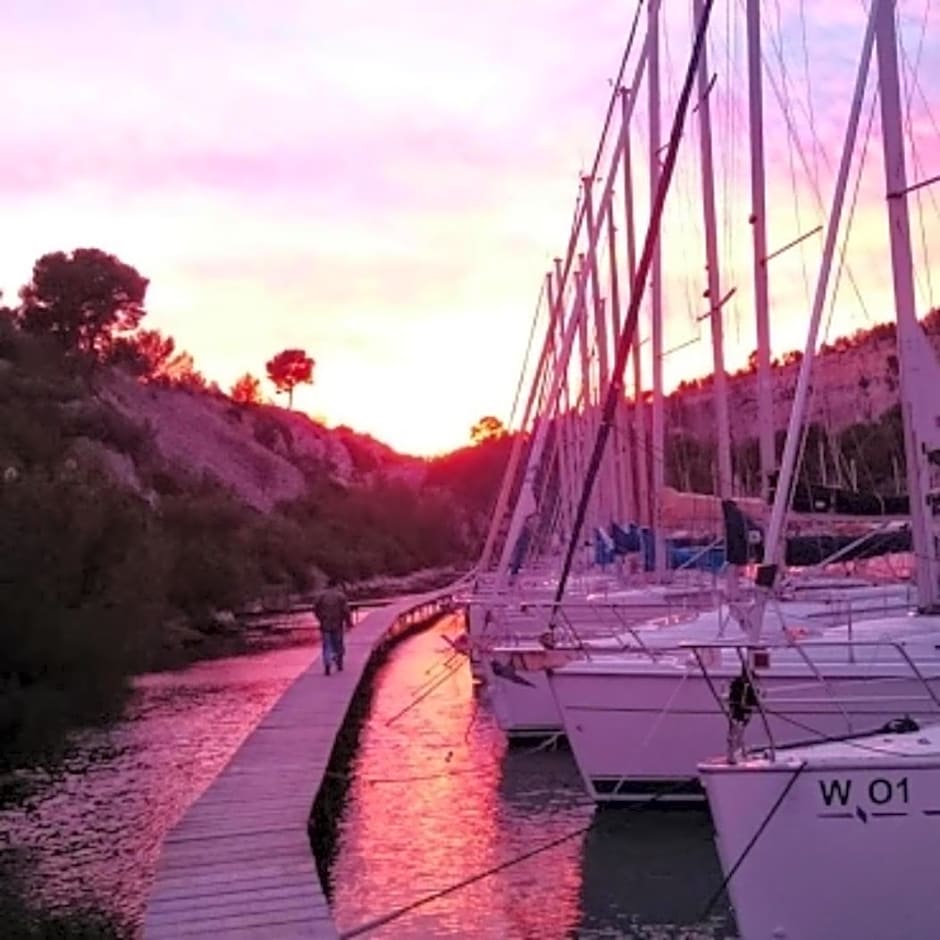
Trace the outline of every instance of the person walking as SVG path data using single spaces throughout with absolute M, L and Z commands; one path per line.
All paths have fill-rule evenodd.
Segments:
M 328 677 L 334 664 L 338 672 L 343 670 L 344 650 L 344 631 L 352 625 L 351 611 L 345 593 L 336 578 L 331 577 L 328 581 L 327 588 L 318 595 L 314 603 L 314 612 L 320 624 L 322 647 L 322 655 L 325 673 Z

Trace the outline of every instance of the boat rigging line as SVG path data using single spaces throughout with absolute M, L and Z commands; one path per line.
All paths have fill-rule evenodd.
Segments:
M 545 291 L 546 283 L 542 280 L 530 327 L 522 367 L 520 371 L 512 406 L 509 417 L 508 429 L 511 431 L 515 422 L 519 404 L 521 399 L 522 390 L 532 350 L 535 335 L 543 300 L 545 299 Z M 519 427 L 521 433 L 526 429 Z
M 696 29 L 694 45 L 671 129 L 668 149 L 656 189 L 643 249 L 631 287 L 630 301 L 621 332 L 599 427 L 585 477 L 554 598 L 555 607 L 550 620 L 550 631 L 554 631 L 555 613 L 564 593 L 604 450 L 624 388 L 624 373 L 637 325 L 639 313 L 659 236 L 659 228 L 666 197 L 675 167 L 682 133 L 714 0 L 706 0 Z M 588 232 L 589 250 L 593 251 L 598 239 L 598 231 Z
M 609 101 L 604 123 L 592 165 L 590 177 L 595 179 L 599 167 L 616 103 L 620 95 L 620 90 L 628 61 L 633 48 L 645 0 L 638 1 L 626 46 L 618 70 L 617 77 L 613 84 L 611 96 Z M 586 207 L 584 202 L 579 199 L 584 189 L 579 188 L 576 209 L 563 268 L 560 277 L 560 285 L 567 283 L 571 265 L 575 258 L 578 233 L 585 217 Z

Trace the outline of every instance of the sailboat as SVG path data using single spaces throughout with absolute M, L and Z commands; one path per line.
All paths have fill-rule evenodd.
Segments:
M 638 589 L 636 606 L 625 608 L 621 600 L 599 596 L 591 603 L 568 601 L 557 607 L 546 601 L 527 601 L 519 615 L 530 619 L 527 628 L 520 625 L 495 637 L 482 662 L 490 689 L 490 701 L 499 725 L 511 738 L 546 737 L 565 733 L 564 721 L 546 670 L 556 670 L 578 661 L 608 663 L 613 659 L 632 665 L 639 659 L 654 662 L 674 656 L 681 645 L 715 641 L 743 641 L 747 636 L 726 597 L 716 588 L 715 601 L 707 610 L 695 605 L 703 596 L 675 596 L 669 601 L 661 595 L 658 609 L 641 617 L 643 598 L 649 599 L 650 589 Z M 766 641 L 784 642 L 788 636 L 821 637 L 825 629 L 909 610 L 914 600 L 910 583 L 873 584 L 861 577 L 815 575 L 782 580 L 764 616 L 763 633 Z M 733 532 L 747 523 L 731 501 L 726 505 L 732 537 L 724 539 L 730 550 L 730 563 L 743 569 L 748 557 L 734 554 L 744 535 Z M 735 605 L 753 602 L 753 586 L 743 581 L 734 589 Z M 554 635 L 547 639 L 543 627 L 553 614 L 557 621 Z M 591 632 L 582 632 L 581 623 L 588 622 Z
M 760 751 L 733 748 L 725 759 L 706 762 L 698 767 L 715 821 L 719 854 L 744 940 L 774 936 L 817 940 L 838 936 L 894 936 L 918 940 L 936 937 L 940 904 L 933 874 L 940 859 L 940 720 L 936 714 L 926 723 L 907 711 L 908 701 L 896 702 L 897 720 L 879 732 L 794 745 L 771 738 Z M 940 364 L 915 316 L 912 259 L 907 202 L 908 192 L 899 85 L 898 46 L 894 0 L 873 0 L 857 83 L 863 90 L 872 48 L 876 44 L 901 381 L 908 487 L 918 573 L 920 612 L 909 620 L 940 634 L 938 551 L 934 501 L 930 488 L 930 455 L 940 450 L 940 410 L 934 390 L 940 378 Z M 930 694 L 931 676 L 920 671 L 918 658 L 911 653 L 908 664 Z M 765 693 L 761 684 L 754 689 L 753 705 L 762 711 Z M 831 884 L 831 872 L 840 872 L 838 891 Z
M 478 590 L 470 600 L 471 659 L 477 675 L 493 675 L 485 664 L 491 649 L 507 640 L 532 639 L 544 632 L 551 617 L 533 615 L 540 602 L 557 607 L 560 592 L 565 596 L 566 616 L 580 632 L 609 635 L 611 621 L 619 626 L 672 613 L 713 607 L 717 601 L 715 576 L 700 563 L 705 553 L 694 547 L 668 580 L 662 508 L 664 486 L 661 351 L 653 354 L 652 460 L 644 444 L 635 455 L 625 450 L 627 408 L 622 398 L 608 415 L 601 403 L 624 363 L 609 363 L 611 339 L 623 333 L 613 206 L 613 182 L 622 180 L 629 275 L 636 269 L 630 153 L 630 121 L 638 98 L 628 90 L 638 86 L 647 66 L 654 75 L 658 44 L 645 37 L 629 87 L 623 74 L 636 32 L 634 27 L 611 99 L 608 115 L 591 172 L 582 176 L 574 225 L 565 257 L 546 278 L 547 330 L 522 424 L 527 430 L 524 461 L 521 434 L 506 474 L 479 568 Z M 558 557 L 543 569 L 534 564 L 547 530 L 555 532 L 556 543 L 576 539 L 586 517 L 602 557 L 600 573 L 576 572 Z M 621 437 L 601 472 L 599 486 L 575 525 L 578 492 L 590 458 L 590 444 L 601 426 L 617 426 Z M 730 438 L 719 326 L 715 364 L 723 379 L 715 384 L 723 480 L 730 480 Z M 641 575 L 624 580 L 623 569 L 609 565 L 616 555 L 639 550 L 644 537 L 648 543 L 648 565 L 656 576 L 654 584 Z M 517 494 L 494 573 L 486 574 L 512 491 Z M 640 360 L 635 348 L 633 413 L 643 422 L 646 409 L 641 397 Z M 598 260 L 605 255 L 608 293 L 602 297 Z M 627 517 L 647 524 L 631 533 L 618 525 Z M 661 316 L 653 320 L 653 347 L 661 346 Z M 709 290 L 718 292 L 717 263 L 710 264 Z M 636 546 L 615 550 L 617 536 L 636 539 Z M 660 3 L 653 0 L 650 21 L 656 29 Z M 651 184 L 658 183 L 658 161 L 651 161 Z M 655 280 L 659 263 L 652 255 L 648 261 Z M 650 146 L 658 150 L 658 131 L 651 131 Z M 610 133 L 618 105 L 619 133 Z M 600 159 L 610 149 L 606 176 Z M 706 548 L 715 538 L 708 534 L 701 540 Z
M 668 758 L 672 749 L 651 740 L 651 722 L 667 739 L 673 726 L 659 714 L 676 693 L 677 668 L 695 671 L 695 664 L 680 643 L 743 636 L 748 607 L 768 608 L 768 597 L 754 598 L 754 590 L 732 586 L 732 605 L 715 606 L 721 599 L 714 577 L 691 588 L 666 583 L 632 586 L 627 592 L 614 592 L 611 577 L 585 584 L 582 593 L 572 592 L 571 564 L 584 520 L 599 517 L 588 488 L 586 498 L 566 508 L 570 550 L 560 568 L 534 576 L 519 572 L 515 595 L 498 579 L 477 634 L 488 639 L 477 666 L 491 681 L 491 696 L 499 722 L 509 734 L 552 733 L 567 728 L 590 791 L 598 799 L 629 797 L 635 760 L 645 764 L 653 750 Z M 909 607 L 909 586 L 901 584 L 878 585 L 847 579 L 811 583 L 811 596 L 798 596 L 777 586 L 764 620 L 766 635 L 818 635 L 821 628 L 847 622 L 853 632 L 859 619 Z M 602 235 L 600 221 L 607 220 L 609 235 L 613 230 L 610 213 L 611 180 L 619 176 L 618 159 L 625 158 L 630 129 L 625 114 L 598 210 L 592 213 L 591 189 L 584 180 L 583 218 L 596 220 L 586 228 L 587 245 L 569 292 L 571 316 L 565 321 L 557 304 L 543 350 L 543 362 L 554 361 L 557 368 L 534 384 L 530 399 L 556 404 L 568 378 L 567 359 L 585 322 L 589 284 L 594 285 L 593 260 Z M 498 571 L 504 571 L 536 503 L 537 480 L 548 478 L 541 460 L 550 449 L 554 425 L 544 417 L 533 425 L 526 469 Z M 636 338 L 636 318 L 644 282 L 630 259 L 631 296 L 608 386 L 604 413 L 592 415 L 598 439 L 614 425 L 620 402 L 624 354 Z M 758 334 L 767 332 L 765 239 L 762 233 L 762 172 L 753 174 L 756 290 Z M 651 114 L 656 112 L 658 2 L 648 7 L 649 27 L 631 88 L 636 88 L 645 68 L 649 70 Z M 675 762 L 688 779 L 703 752 L 694 749 L 639 773 L 642 792 L 673 775 Z M 706 207 L 706 237 L 713 337 L 720 336 L 720 289 L 718 285 L 713 222 Z M 662 480 L 654 461 L 650 494 L 657 503 L 648 515 L 656 543 L 652 555 L 661 575 L 666 556 L 661 510 Z M 643 258 L 652 283 L 655 340 L 659 245 L 652 220 Z M 698 106 L 702 142 L 708 138 L 708 78 L 703 56 L 688 76 L 695 76 L 701 96 Z M 595 452 L 581 459 L 581 473 L 590 470 L 605 483 Z M 750 55 L 750 77 L 759 97 L 759 49 Z M 652 170 L 653 202 L 666 198 L 658 168 Z M 545 295 L 559 299 L 567 260 Z M 773 450 L 762 462 L 768 492 L 772 475 Z M 705 207 L 710 202 L 709 173 L 702 174 Z M 709 709 L 707 690 L 700 689 L 696 705 Z M 659 152 L 658 128 L 651 133 L 650 151 Z M 721 471 L 719 488 L 724 495 L 730 471 Z M 749 28 L 756 18 L 756 5 L 749 4 Z M 710 164 L 710 152 L 703 146 L 703 168 Z M 758 152 L 760 134 L 751 133 L 752 146 Z M 646 468 L 633 474 L 637 481 L 647 480 Z M 654 393 L 654 432 L 660 426 Z M 631 754 L 631 763 L 621 767 L 623 751 Z M 772 422 L 762 419 L 762 441 Z M 694 4 L 699 22 L 705 4 Z M 638 672 L 643 681 L 622 681 Z M 607 735 L 613 732 L 618 743 L 611 747 Z M 724 372 L 716 355 L 716 376 Z M 632 215 L 625 210 L 629 235 Z M 721 397 L 716 408 L 721 423 Z M 635 92 L 622 100 L 636 101 Z M 594 752 L 602 759 L 595 768 Z M 618 716 L 610 727 L 610 712 Z
M 557 647 L 546 651 L 546 676 L 588 791 L 599 801 L 638 799 L 668 787 L 673 798 L 702 797 L 695 774 L 698 761 L 724 745 L 727 731 L 722 713 L 715 707 L 713 689 L 720 688 L 724 700 L 735 699 L 744 711 L 756 674 L 770 706 L 766 722 L 752 722 L 740 731 L 752 742 L 764 742 L 770 737 L 786 742 L 878 729 L 901 709 L 919 721 L 936 715 L 940 684 L 939 623 L 902 613 L 886 618 L 857 619 L 849 608 L 845 622 L 817 631 L 790 628 L 785 610 L 777 619 L 785 628 L 774 637 L 767 629 L 768 613 L 778 607 L 777 595 L 784 528 L 809 386 L 813 348 L 809 348 L 801 373 L 801 387 L 794 405 L 784 458 L 765 545 L 765 563 L 757 572 L 756 591 L 730 605 L 742 634 L 752 642 L 744 662 L 727 638 L 715 637 L 704 657 L 701 642 L 677 642 L 672 649 L 631 649 L 610 654 L 583 646 L 560 662 Z M 847 141 L 831 213 L 813 306 L 813 317 L 817 324 L 823 312 L 851 160 L 851 147 Z M 914 542 L 922 604 L 927 537 L 915 524 Z M 855 105 L 849 123 L 853 139 L 858 125 L 859 107 Z M 757 3 L 746 4 L 749 26 L 757 20 Z M 910 504 L 918 502 L 922 487 L 910 490 Z M 843 595 L 850 606 L 851 590 Z M 819 695 L 819 682 L 827 691 Z

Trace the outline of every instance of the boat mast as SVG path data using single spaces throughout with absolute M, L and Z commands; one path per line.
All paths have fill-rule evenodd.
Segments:
M 567 363 L 562 363 L 557 346 L 562 342 L 563 327 L 560 316 L 555 323 L 555 334 L 552 341 L 553 357 L 553 370 L 561 370 L 563 374 L 559 401 L 555 410 L 560 444 L 559 460 L 562 486 L 562 499 L 565 507 L 564 516 L 564 538 L 566 538 L 572 524 L 574 491 L 572 463 L 572 442 L 571 413 Z M 562 268 L 562 259 L 555 257 L 554 262 L 554 284 L 561 284 Z M 555 302 L 563 309 L 564 299 L 562 289 L 555 287 Z
M 770 477 L 775 467 L 775 430 L 773 414 L 770 362 L 769 295 L 768 291 L 764 145 L 763 134 L 760 17 L 760 0 L 746 0 L 750 153 L 752 210 L 751 214 L 757 343 L 757 392 L 760 465 L 760 496 L 766 500 L 769 493 Z
M 598 418 L 609 377 L 605 304 L 600 291 L 600 280 L 598 270 L 598 240 L 588 259 L 589 263 L 590 289 L 594 316 L 595 347 L 597 355 L 597 391 L 591 395 L 592 435 L 596 428 Z M 609 461 L 602 469 L 602 479 L 598 495 L 597 524 L 602 526 L 609 522 L 612 515 L 614 501 L 611 493 L 612 467 Z M 592 193 L 594 178 L 588 174 L 581 178 L 584 191 L 585 211 L 587 230 L 592 231 L 601 227 L 602 218 L 595 219 Z
M 630 457 L 634 467 L 636 518 L 632 520 L 639 525 L 649 521 L 649 478 L 648 445 L 646 434 L 646 418 L 642 392 L 642 365 L 639 329 L 634 332 L 632 350 L 634 395 L 633 416 L 634 432 Z M 623 145 L 623 169 L 627 267 L 628 281 L 631 290 L 635 281 L 636 265 L 636 237 L 633 198 L 632 153 L 629 125 L 632 108 L 630 90 L 623 86 L 620 90 Z
M 559 523 L 562 530 L 566 532 L 570 525 L 570 503 L 567 497 L 570 485 L 567 470 L 567 450 L 564 423 L 562 399 L 554 410 L 556 450 L 555 458 L 558 470 L 559 492 Z M 551 310 L 555 311 L 562 300 L 561 291 L 555 288 L 554 272 L 550 271 L 546 275 L 546 291 Z M 559 366 L 556 344 L 557 325 L 553 316 L 549 326 L 550 363 L 553 373 Z
M 860 116 L 866 88 L 875 34 L 875 9 L 873 5 L 863 44 L 856 81 L 831 208 L 825 231 L 823 252 L 814 295 L 806 344 L 798 375 L 774 500 L 764 548 L 764 565 L 773 580 L 784 558 L 783 535 L 786 516 L 789 510 L 797 462 L 802 442 L 811 391 L 811 380 L 819 333 L 836 245 Z
M 620 335 L 617 340 L 612 376 L 605 398 L 600 425 L 594 444 L 578 503 L 573 532 L 566 550 L 554 597 L 555 610 L 549 625 L 550 631 L 554 631 L 557 606 L 563 597 L 600 464 L 613 422 L 617 402 L 623 391 L 624 373 L 636 329 L 645 284 L 650 273 L 659 240 L 665 201 L 675 166 L 698 62 L 714 0 L 705 0 L 705 8 L 696 28 L 692 54 L 679 97 L 670 133 L 661 177 L 652 197 L 649 223 L 631 290 L 630 300 Z M 608 177 L 600 212 L 604 212 L 611 195 L 612 177 Z M 619 148 L 613 159 L 613 166 L 620 155 Z M 651 7 L 659 8 L 657 0 L 653 0 Z M 590 240 L 596 243 L 596 230 Z
M 578 266 L 575 270 L 575 282 L 578 287 L 578 293 L 583 309 L 579 314 L 580 323 L 578 340 L 580 355 L 580 400 L 579 437 L 580 443 L 578 456 L 579 464 L 579 478 L 581 478 L 587 463 L 587 455 L 590 441 L 593 437 L 595 432 L 596 413 L 594 407 L 590 376 L 590 345 L 588 323 L 588 287 L 589 279 L 585 253 L 578 255 Z M 596 523 L 596 518 L 593 514 L 588 523 L 593 527 Z M 591 508 L 596 510 L 596 498 Z
M 717 446 L 718 468 L 717 495 L 723 499 L 730 498 L 732 494 L 732 469 L 727 385 L 723 349 L 722 303 L 716 229 L 713 158 L 710 113 L 710 91 L 706 43 L 703 47 L 698 69 L 697 81 L 703 205 L 707 272 L 707 285 L 713 358 L 714 378 L 713 388 L 717 430 Z M 702 15 L 702 0 L 693 0 L 693 27 Z
M 485 574 L 490 564 L 499 530 L 504 519 L 515 480 L 538 387 L 545 378 L 551 344 L 550 339 L 559 311 L 553 303 L 550 291 L 551 285 L 548 281 L 549 294 L 540 293 L 533 325 L 534 330 L 543 299 L 547 300 L 549 307 L 549 327 L 532 380 L 523 413 L 503 476 L 482 552 L 475 568 L 478 574 Z M 525 372 L 525 363 L 520 378 L 520 391 Z
M 632 510 L 633 478 L 629 452 L 624 445 L 625 420 L 624 422 L 625 400 L 622 395 L 615 416 L 614 479 L 615 521 L 621 524 L 626 520 L 635 520 Z M 612 343 L 620 335 L 621 325 L 619 274 L 617 258 L 616 229 L 614 219 L 613 200 L 610 201 L 606 216 L 610 288 L 611 328 Z
M 895 0 L 877 0 L 877 43 L 882 131 L 893 283 L 896 309 L 900 384 L 913 548 L 915 561 L 919 608 L 928 611 L 936 609 L 938 601 L 938 561 L 929 503 L 929 464 L 923 441 L 917 439 L 912 412 L 915 396 L 925 394 L 917 385 L 914 369 L 920 326 L 917 320 L 907 195 L 908 191 L 902 123 L 895 17 Z
M 653 251 L 650 276 L 652 328 L 652 381 L 653 385 L 651 457 L 652 463 L 651 497 L 651 526 L 653 531 L 656 577 L 663 579 L 667 570 L 662 508 L 665 483 L 665 442 L 663 384 L 662 264 L 661 239 L 657 231 Z M 661 140 L 660 111 L 659 28 L 659 4 L 651 4 L 648 11 L 649 75 L 649 165 L 650 203 L 652 207 L 659 185 L 661 170 L 660 158 Z

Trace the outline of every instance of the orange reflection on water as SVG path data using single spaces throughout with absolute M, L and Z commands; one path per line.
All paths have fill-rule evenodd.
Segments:
M 0 829 L 3 850 L 17 853 L 16 874 L 28 902 L 52 910 L 95 909 L 114 922 L 117 936 L 140 936 L 144 912 L 163 838 L 188 807 L 215 778 L 268 709 L 312 659 L 315 651 L 310 644 L 200 663 L 181 670 L 139 676 L 121 721 L 109 726 L 81 729 L 72 734 L 67 759 L 50 774 L 39 768 L 17 774 L 30 791 L 24 804 L 13 803 L 0 807 Z M 0 937 L 26 935 L 0 919 Z
M 340 849 L 333 871 L 333 909 L 340 929 L 349 929 L 502 864 L 587 822 L 591 813 L 575 790 L 567 754 L 507 754 L 504 739 L 486 712 L 478 708 L 465 662 L 448 676 L 448 648 L 440 634 L 458 632 L 459 623 L 451 617 L 431 631 L 398 647 L 377 677 L 371 714 L 362 734 L 339 833 Z M 581 835 L 562 845 L 424 905 L 371 935 L 397 938 L 454 936 L 488 938 L 565 936 L 580 920 Z M 567 786 L 555 787 L 560 766 L 568 774 Z

